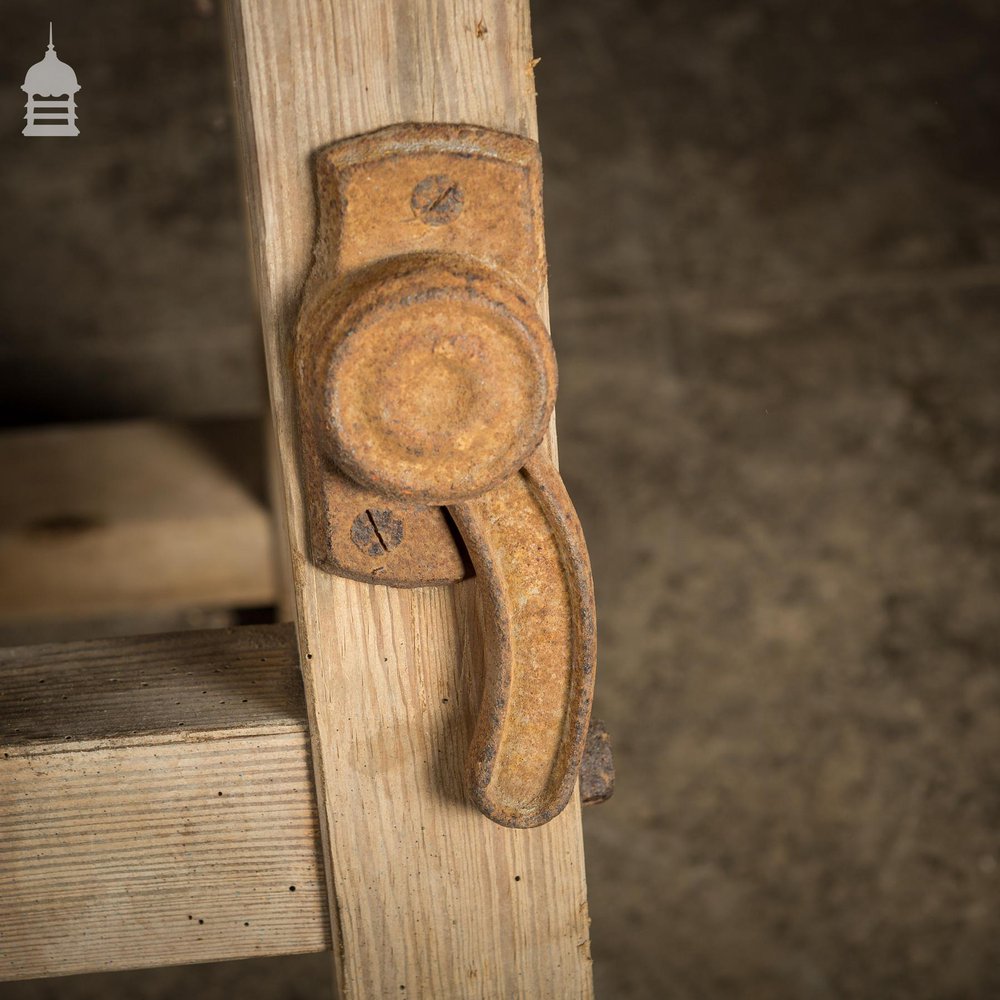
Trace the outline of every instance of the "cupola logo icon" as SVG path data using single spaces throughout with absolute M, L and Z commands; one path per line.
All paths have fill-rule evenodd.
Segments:
M 52 40 L 52 25 L 50 21 L 49 28 L 49 44 L 43 59 L 29 68 L 21 89 L 28 95 L 26 106 L 26 125 L 22 134 L 29 136 L 77 136 L 75 94 L 82 89 L 72 68 L 58 58 Z

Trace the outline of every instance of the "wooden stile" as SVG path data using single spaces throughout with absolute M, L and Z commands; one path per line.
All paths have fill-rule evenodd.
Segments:
M 502 829 L 480 815 L 466 800 L 463 775 L 482 668 L 482 647 L 475 624 L 474 581 L 457 587 L 404 591 L 353 582 L 317 571 L 307 560 L 290 363 L 291 340 L 301 289 L 310 262 L 316 215 L 310 157 L 331 141 L 402 121 L 468 122 L 535 137 L 533 61 L 526 3 L 351 0 L 230 0 L 230 33 L 254 255 L 279 456 L 285 484 L 298 629 L 326 859 L 336 970 L 344 1000 L 390 996 L 443 998 L 474 997 L 578 998 L 592 996 L 587 907 L 578 797 L 554 822 L 533 830 Z

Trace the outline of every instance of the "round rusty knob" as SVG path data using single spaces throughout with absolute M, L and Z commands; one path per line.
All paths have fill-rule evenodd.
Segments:
M 488 492 L 519 469 L 537 447 L 549 423 L 556 391 L 556 364 L 549 337 L 537 311 L 513 285 L 471 258 L 431 254 L 396 259 L 372 268 L 319 304 L 310 322 L 324 324 L 322 355 L 315 366 L 318 413 L 333 461 L 356 481 L 387 494 L 442 505 Z

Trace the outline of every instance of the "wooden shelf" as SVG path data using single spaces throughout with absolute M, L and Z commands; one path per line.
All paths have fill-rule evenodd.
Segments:
M 43 427 L 0 433 L 0 468 L 5 470 L 0 495 L 0 625 L 31 620 L 159 613 L 178 608 L 258 606 L 275 601 L 271 519 L 251 479 L 263 446 L 258 422 L 246 420 L 195 426 L 142 421 Z

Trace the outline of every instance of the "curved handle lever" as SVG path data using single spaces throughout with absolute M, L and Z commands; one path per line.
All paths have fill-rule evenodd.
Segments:
M 479 579 L 488 596 L 486 684 L 470 752 L 469 783 L 473 799 L 484 814 L 505 826 L 530 827 L 546 822 L 562 810 L 572 794 L 583 754 L 592 698 L 596 657 L 594 596 L 589 560 L 580 524 L 557 471 L 537 450 L 518 473 L 481 497 L 448 507 L 467 545 Z

